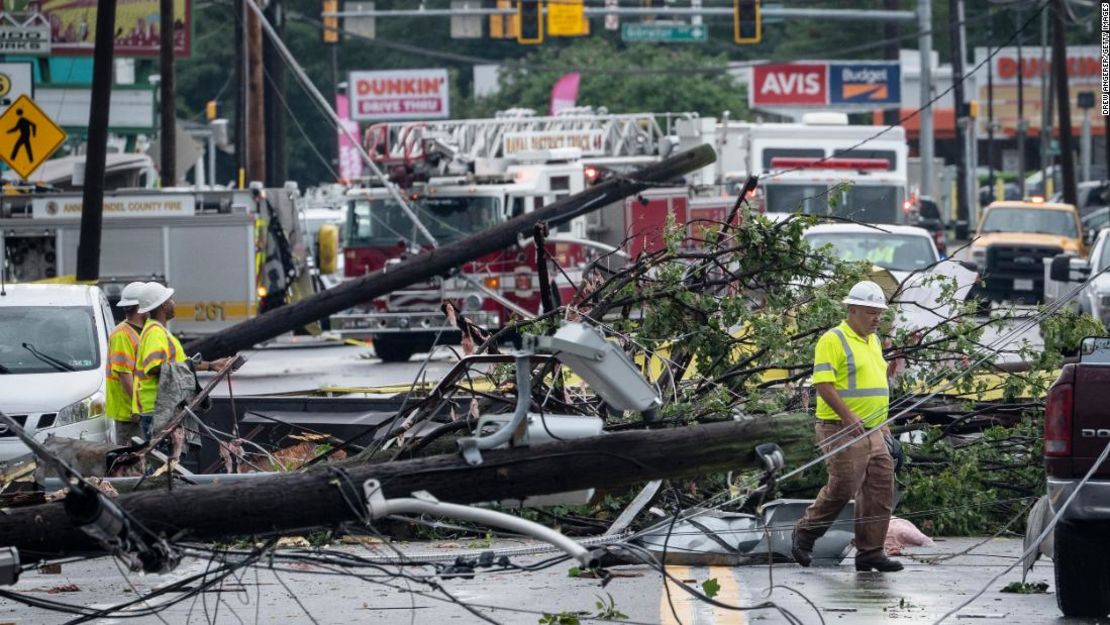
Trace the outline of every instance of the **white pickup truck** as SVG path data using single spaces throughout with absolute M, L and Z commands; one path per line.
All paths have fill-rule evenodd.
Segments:
M 1046 302 L 1070 295 L 1079 282 L 1084 282 L 1091 274 L 1096 275 L 1075 294 L 1073 306 L 1080 312 L 1092 315 L 1110 329 L 1110 248 L 1110 228 L 1104 228 L 1098 233 L 1086 259 L 1065 255 L 1059 255 L 1045 263 L 1047 276 L 1045 291 Z
M 107 440 L 105 409 L 106 368 L 108 360 L 108 339 L 114 324 L 107 298 L 99 288 L 92 286 L 45 284 L 10 284 L 0 289 L 0 409 L 41 441 L 51 435 L 68 438 L 102 441 Z M 0 424 L 0 463 L 30 452 L 6 425 Z

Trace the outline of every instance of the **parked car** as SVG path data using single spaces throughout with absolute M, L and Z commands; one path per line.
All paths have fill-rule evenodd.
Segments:
M 984 283 L 982 296 L 993 301 L 1014 300 L 1024 303 L 1039 303 L 1044 297 L 1044 259 L 1064 254 L 1080 257 L 1085 255 L 1085 246 L 1079 216 L 1074 206 L 1067 204 L 1004 201 L 993 203 L 987 207 L 981 220 L 977 234 L 970 247 L 970 257 L 978 267 Z
M 1110 441 L 1110 412 L 1106 407 L 1105 390 L 1110 383 L 1110 337 L 1090 337 L 1082 341 L 1078 362 L 1065 364 L 1058 378 L 1048 391 L 1045 406 L 1044 449 L 1049 507 L 1054 516 L 1074 492 Z M 1058 606 L 1066 617 L 1106 617 L 1110 612 L 1110 461 L 1098 467 L 1063 513 L 1054 530 L 1053 558 Z
M 822 224 L 807 229 L 803 236 L 812 247 L 818 248 L 831 244 L 834 255 L 845 261 L 866 261 L 888 270 L 897 281 L 902 282 L 913 272 L 925 269 L 939 261 L 940 257 L 933 238 L 928 231 L 916 226 L 878 225 L 873 227 L 859 224 Z
M 1053 290 L 1061 296 L 1071 291 L 1079 280 L 1084 280 L 1093 273 L 1098 274 L 1086 284 L 1075 296 L 1075 309 L 1082 313 L 1089 314 L 1102 321 L 1110 331 L 1110 272 L 1101 273 L 1110 266 L 1110 229 L 1102 229 L 1096 237 L 1089 256 L 1086 260 L 1064 255 L 1057 256 L 1052 263 L 1049 276 L 1052 281 L 1062 283 L 1061 287 Z
M 17 284 L 4 287 L 0 299 L 0 410 L 14 419 L 39 440 L 53 436 L 101 441 L 108 440 L 105 412 L 106 370 L 108 359 L 108 338 L 113 325 L 108 299 L 96 286 L 45 284 Z M 29 453 L 28 449 L 6 425 L 0 425 L 0 462 Z
M 1078 183 L 1077 188 L 1077 208 L 1082 218 L 1102 209 L 1110 207 L 1110 181 L 1103 180 L 1101 181 L 1089 181 Z M 1063 202 L 1063 193 L 1058 193 L 1053 197 L 1052 202 Z
M 1098 209 L 1082 217 L 1081 221 L 1087 242 L 1093 241 L 1099 232 L 1104 228 L 1110 225 L 1110 207 Z

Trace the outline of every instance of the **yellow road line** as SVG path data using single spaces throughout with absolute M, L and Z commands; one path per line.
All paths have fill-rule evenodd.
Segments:
M 670 596 L 673 603 L 674 609 L 672 610 L 667 591 L 665 587 L 660 589 L 660 625 L 694 625 L 696 600 L 677 583 L 664 576 L 664 584 L 670 588 Z M 690 579 L 690 568 L 683 566 L 666 566 L 666 570 L 678 580 Z
M 710 566 L 709 578 L 715 578 L 720 586 L 719 594 L 715 598 L 724 603 L 735 605 L 742 605 L 746 603 L 742 596 L 734 567 L 720 566 Z M 736 611 L 713 606 L 713 625 L 746 625 L 747 620 L 744 612 Z

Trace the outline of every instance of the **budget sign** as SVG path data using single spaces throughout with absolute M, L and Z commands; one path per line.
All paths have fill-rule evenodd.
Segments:
M 444 119 L 449 117 L 449 89 L 447 69 L 421 69 L 417 70 L 374 71 L 355 71 L 350 73 L 348 85 L 351 119 L 358 121 L 415 120 L 426 119 Z
M 861 103 L 896 106 L 901 105 L 900 80 L 900 66 L 896 63 L 829 63 L 829 91 L 831 104 L 846 104 Z

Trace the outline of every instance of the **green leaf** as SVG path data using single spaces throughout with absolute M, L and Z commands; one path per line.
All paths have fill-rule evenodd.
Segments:
M 720 591 L 720 585 L 716 578 L 710 578 L 701 584 L 703 591 L 707 597 L 712 598 L 716 596 Z

